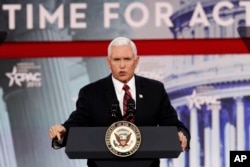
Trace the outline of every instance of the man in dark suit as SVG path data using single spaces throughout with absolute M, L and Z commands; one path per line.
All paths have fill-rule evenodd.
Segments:
M 110 75 L 93 83 L 88 84 L 80 90 L 76 106 L 76 110 L 72 112 L 68 119 L 61 125 L 55 125 L 50 128 L 49 133 L 50 138 L 53 139 L 53 147 L 60 147 L 65 146 L 68 131 L 70 127 L 81 126 L 110 126 L 115 120 L 110 114 L 110 109 L 114 101 L 118 101 L 120 106 L 116 116 L 116 120 L 124 120 L 123 109 L 123 97 L 126 92 L 122 89 L 124 84 L 128 85 L 132 97 L 135 102 L 136 114 L 135 112 L 134 124 L 138 126 L 177 126 L 179 138 L 181 145 L 183 151 L 189 149 L 189 145 L 190 135 L 189 131 L 179 119 L 175 110 L 172 106 L 165 90 L 164 86 L 161 82 L 136 75 L 134 72 L 139 62 L 139 58 L 137 55 L 137 50 L 134 42 L 127 38 L 123 37 L 118 37 L 109 43 L 108 50 L 107 63 L 111 71 Z M 151 167 L 159 167 L 159 159 L 154 159 Z M 88 165 L 91 167 L 96 167 L 94 161 L 88 159 Z

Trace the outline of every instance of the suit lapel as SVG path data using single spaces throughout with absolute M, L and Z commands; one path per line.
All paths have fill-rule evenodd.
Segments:
M 105 82 L 105 94 L 108 104 L 110 104 L 110 107 L 116 100 L 117 102 L 117 99 L 114 87 L 112 80 L 112 78 L 110 74 L 106 79 Z M 117 115 L 120 119 L 122 117 L 121 112 L 122 111 L 118 111 Z
M 141 114 L 143 111 L 143 99 L 144 93 L 143 84 L 140 80 L 140 77 L 139 77 L 135 75 L 135 79 L 136 93 L 136 115 L 141 115 Z

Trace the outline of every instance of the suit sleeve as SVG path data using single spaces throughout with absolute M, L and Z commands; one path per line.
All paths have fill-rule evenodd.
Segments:
M 176 126 L 178 129 L 178 131 L 182 131 L 187 138 L 188 142 L 188 145 L 187 150 L 189 150 L 189 143 L 191 138 L 190 133 L 188 129 L 179 119 L 176 111 L 172 105 L 169 99 L 167 92 L 166 92 L 163 84 L 162 83 L 161 94 L 160 92 L 161 96 L 160 113 L 159 121 L 161 126 Z
M 78 99 L 76 103 L 76 110 L 71 113 L 69 117 L 62 125 L 63 126 L 66 128 L 66 132 L 63 137 L 63 140 L 61 141 L 56 140 L 52 140 L 52 147 L 56 149 L 59 148 L 63 147 L 66 145 L 68 134 L 70 127 L 91 126 L 90 125 L 90 114 L 89 110 L 90 105 L 88 105 L 88 99 L 85 92 L 85 89 L 81 89 L 79 93 Z

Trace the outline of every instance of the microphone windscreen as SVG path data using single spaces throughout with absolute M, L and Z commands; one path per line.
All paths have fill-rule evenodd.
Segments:
M 127 106 L 134 107 L 135 107 L 135 103 L 134 99 L 130 98 L 132 99 L 129 99 L 127 104 L 129 105 Z

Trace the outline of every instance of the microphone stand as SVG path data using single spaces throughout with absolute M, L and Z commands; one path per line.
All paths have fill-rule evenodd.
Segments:
M 119 110 L 119 104 L 118 100 L 115 100 L 111 105 L 111 107 L 110 114 L 113 119 L 114 122 L 118 121 L 117 113 Z
M 128 107 L 127 112 L 125 117 L 127 120 L 128 121 L 133 122 L 131 120 L 133 119 L 135 115 L 135 110 L 136 112 L 135 107 L 135 101 L 131 98 L 128 102 L 127 109 Z

